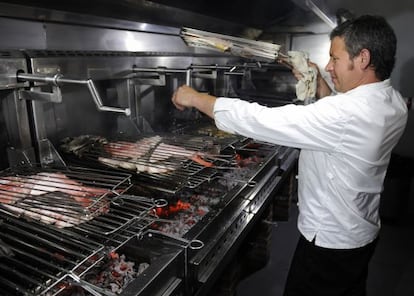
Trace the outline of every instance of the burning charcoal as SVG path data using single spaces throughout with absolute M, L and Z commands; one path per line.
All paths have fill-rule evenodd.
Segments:
M 113 252 L 110 255 L 109 261 L 107 262 L 96 271 L 89 274 L 87 280 L 92 284 L 98 287 L 106 289 L 114 293 L 118 294 L 122 293 L 123 289 L 131 282 L 150 265 L 146 263 L 140 263 L 137 270 L 135 267 L 135 262 L 127 261 L 125 255 L 119 255 Z
M 159 217 L 170 220 L 168 223 L 158 223 L 151 226 L 154 228 L 170 235 L 182 237 L 211 210 L 210 199 L 202 195 L 194 195 L 187 198 L 192 202 L 187 202 L 179 200 L 174 204 L 161 208 L 156 208 L 156 213 Z M 218 202 L 213 198 L 214 203 Z

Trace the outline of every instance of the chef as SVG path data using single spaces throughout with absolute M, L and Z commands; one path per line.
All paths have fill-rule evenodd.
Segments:
M 179 110 L 194 107 L 213 118 L 218 128 L 225 131 L 280 145 L 300 148 L 298 180 L 298 228 L 301 235 L 291 265 L 285 289 L 285 296 L 328 296 L 365 295 L 368 266 L 376 245 L 380 228 L 379 203 L 384 180 L 392 151 L 404 131 L 407 119 L 407 107 L 399 92 L 392 87 L 389 79 L 395 62 L 396 38 L 393 30 L 383 17 L 366 15 L 342 23 L 331 32 L 330 59 L 325 69 L 330 74 L 335 90 L 334 94 L 317 70 L 317 95 L 319 99 L 315 103 L 304 105 L 291 104 L 279 107 L 267 107 L 233 98 L 216 97 L 198 92 L 187 86 L 178 87 L 171 100 Z

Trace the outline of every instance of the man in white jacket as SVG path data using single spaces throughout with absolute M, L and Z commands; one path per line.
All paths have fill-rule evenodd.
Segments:
M 330 59 L 325 69 L 330 75 L 337 94 L 333 95 L 327 83 L 319 74 L 317 80 L 318 84 L 317 95 L 321 100 L 309 105 L 288 105 L 270 108 L 232 98 L 219 98 L 198 92 L 187 86 L 182 86 L 174 93 L 172 101 L 179 110 L 189 107 L 194 107 L 213 118 L 218 128 L 225 131 L 281 145 L 300 148 L 298 189 L 299 207 L 298 228 L 301 234 L 290 269 L 285 290 L 285 296 L 358 296 L 366 294 L 366 281 L 369 261 L 374 251 L 380 227 L 379 202 L 383 184 L 392 151 L 403 132 L 407 118 L 407 107 L 399 92 L 392 88 L 389 78 L 395 63 L 396 41 L 395 33 L 383 17 L 376 16 L 362 16 L 339 25 L 331 33 Z

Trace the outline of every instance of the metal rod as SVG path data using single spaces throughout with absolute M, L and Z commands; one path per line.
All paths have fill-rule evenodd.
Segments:
M 39 74 L 18 73 L 17 73 L 17 79 L 20 80 L 35 82 L 43 82 L 56 85 L 57 87 L 57 79 L 61 77 L 61 74 L 56 74 L 53 76 L 47 76 Z
M 187 69 L 186 72 L 186 85 L 191 87 L 191 69 Z
M 132 71 L 135 73 L 140 72 L 149 72 L 168 73 L 186 73 L 186 72 L 188 68 L 178 69 L 180 68 L 171 68 L 155 67 L 151 68 L 137 67 L 133 67 Z
M 237 75 L 241 76 L 245 75 L 244 69 L 248 69 L 263 68 L 268 67 L 270 68 L 275 67 L 275 63 L 263 63 L 258 62 L 254 63 L 246 63 L 242 65 L 191 65 L 186 68 L 175 68 L 153 67 L 148 68 L 144 67 L 133 67 L 132 72 L 135 73 L 143 72 L 146 73 L 181 73 L 185 73 L 185 84 L 191 87 L 191 81 L 192 73 L 196 70 L 225 70 L 224 75 Z M 236 71 L 240 69 L 244 70 L 238 73 L 238 71 Z
M 90 79 L 84 80 L 80 80 L 63 78 L 63 75 L 59 74 L 52 76 L 47 76 L 38 74 L 18 73 L 17 78 L 18 80 L 22 80 L 36 82 L 43 82 L 57 86 L 60 84 L 77 84 L 86 85 L 99 111 L 107 111 L 111 112 L 122 113 L 128 116 L 131 114 L 131 110 L 128 108 L 120 108 L 116 107 L 104 106 L 101 98 L 95 86 L 94 82 Z
M 330 27 L 332 28 L 332 29 L 336 27 L 336 24 L 312 1 L 310 0 L 306 0 L 305 3 L 307 7 L 311 9 L 314 14 L 316 15 Z

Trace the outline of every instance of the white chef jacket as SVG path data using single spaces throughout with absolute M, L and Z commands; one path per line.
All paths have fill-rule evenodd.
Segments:
M 298 229 L 309 242 L 314 239 L 317 246 L 336 249 L 347 249 L 361 247 L 373 241 L 377 236 L 380 228 L 379 207 L 380 195 L 392 151 L 403 132 L 407 119 L 407 107 L 399 92 L 392 88 L 389 80 L 363 85 L 344 93 L 326 97 L 310 105 L 295 105 L 291 104 L 279 107 L 269 108 L 237 99 L 218 98 L 214 107 L 214 116 L 217 127 L 225 131 L 281 145 L 300 148 L 298 176 L 298 190 L 299 206 Z

